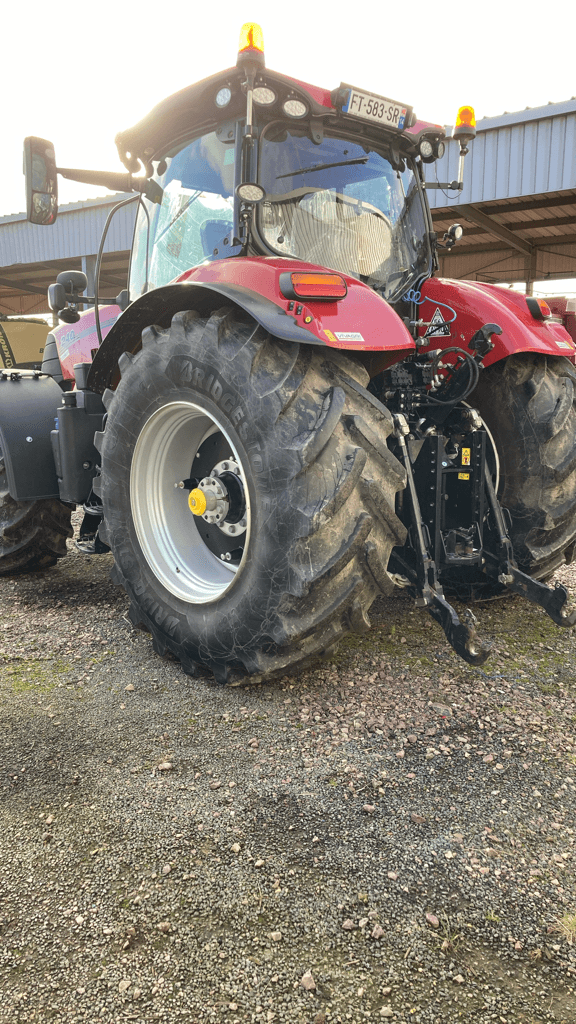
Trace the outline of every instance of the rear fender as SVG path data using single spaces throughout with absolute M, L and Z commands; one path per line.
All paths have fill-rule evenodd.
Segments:
M 62 324 L 50 332 L 47 339 L 47 347 L 52 339 L 56 347 L 63 379 L 67 381 L 74 381 L 74 365 L 78 363 L 91 363 L 99 346 L 95 320 L 95 312 L 93 308 L 82 313 L 76 324 Z M 101 334 L 105 338 L 120 315 L 120 309 L 117 305 L 99 306 Z
M 383 354 L 392 363 L 415 349 L 414 341 L 404 324 L 387 303 L 371 289 L 356 279 L 341 275 L 347 281 L 348 293 L 343 300 L 326 302 L 308 300 L 297 303 L 283 296 L 279 284 L 280 275 L 292 270 L 299 271 L 323 269 L 313 265 L 279 258 L 273 259 L 259 257 L 212 262 L 188 272 L 177 282 L 151 291 L 134 301 L 117 320 L 94 359 L 87 382 L 89 390 L 101 393 L 108 387 L 114 387 L 118 379 L 117 362 L 124 351 L 134 352 L 140 347 L 142 330 L 154 323 L 167 328 L 176 312 L 194 309 L 204 316 L 230 302 L 244 310 L 272 335 L 283 341 L 343 350 L 365 355 Z
M 0 443 L 5 463 L 9 494 L 16 500 L 35 500 L 60 496 L 50 437 L 62 400 L 62 390 L 51 377 L 34 375 L 31 371 L 22 373 L 0 374 Z
M 456 345 L 466 350 L 469 342 L 478 329 L 486 323 L 494 323 L 502 327 L 502 334 L 491 336 L 494 347 L 482 360 L 486 367 L 509 356 L 523 352 L 534 352 L 558 357 L 563 356 L 574 359 L 576 346 L 562 324 L 534 318 L 528 308 L 525 296 L 521 293 L 493 285 L 468 281 L 431 278 L 422 285 L 422 297 L 431 300 L 419 306 L 419 314 L 425 322 L 445 316 L 448 321 L 453 315 L 439 303 L 444 303 L 453 309 L 458 316 L 448 329 L 440 327 L 430 336 L 429 348 L 444 348 Z M 426 328 L 420 328 L 420 334 L 424 335 Z

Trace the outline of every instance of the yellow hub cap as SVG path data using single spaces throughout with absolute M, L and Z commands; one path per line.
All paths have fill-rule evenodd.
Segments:
M 189 492 L 188 502 L 189 507 L 193 514 L 197 516 L 202 516 L 206 510 L 207 504 L 206 498 L 203 492 L 200 488 L 195 488 Z

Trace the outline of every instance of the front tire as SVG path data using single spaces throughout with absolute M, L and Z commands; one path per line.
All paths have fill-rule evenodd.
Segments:
M 500 461 L 499 501 L 509 510 L 511 518 L 511 538 L 520 570 L 538 579 L 549 578 L 560 565 L 573 560 L 576 536 L 576 371 L 567 358 L 523 353 L 494 364 L 481 373 L 479 385 L 469 399 L 470 404 L 476 407 L 489 427 L 495 441 Z
M 368 610 L 377 594 L 392 590 L 386 570 L 391 548 L 405 540 L 405 531 L 394 511 L 396 493 L 405 483 L 404 470 L 387 448 L 386 439 L 392 429 L 392 416 L 363 389 L 368 375 L 354 362 L 330 350 L 306 348 L 276 340 L 240 311 L 226 308 L 205 319 L 192 312 L 176 314 L 169 329 L 150 328 L 144 332 L 141 352 L 120 359 L 121 381 L 116 391 L 104 393 L 108 414 L 105 431 L 96 437 L 102 458 L 100 489 L 104 509 L 105 539 L 114 553 L 116 578 L 131 597 L 130 620 L 150 629 L 157 652 L 171 651 L 190 674 L 201 664 L 223 682 L 238 674 L 268 675 L 299 665 L 328 650 L 349 630 L 369 628 Z M 193 496 L 200 493 L 201 503 L 211 494 L 213 509 L 201 514 Z M 220 484 L 227 497 L 224 506 L 213 499 Z
M 43 499 L 32 501 L 15 501 L 9 492 L 4 458 L 0 450 L 0 577 L 47 569 L 52 566 L 67 553 L 66 539 L 72 536 L 71 509 L 57 499 Z

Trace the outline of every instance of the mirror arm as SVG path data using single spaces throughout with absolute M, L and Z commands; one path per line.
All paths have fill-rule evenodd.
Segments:
M 446 189 L 458 191 L 462 191 L 464 186 L 462 181 L 454 181 L 450 182 L 424 182 L 423 186 L 426 190 L 435 189 Z
M 162 202 L 163 190 L 154 180 L 142 178 L 133 178 L 129 172 L 125 174 L 112 172 L 83 170 L 71 168 L 57 168 L 57 173 L 68 180 L 72 180 L 82 183 L 106 188 L 119 192 L 139 192 L 144 195 L 152 202 L 160 204 Z

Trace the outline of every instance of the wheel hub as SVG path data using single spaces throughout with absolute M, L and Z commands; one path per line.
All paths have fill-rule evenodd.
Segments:
M 226 489 L 216 477 L 211 476 L 201 480 L 198 486 L 190 490 L 188 501 L 189 507 L 193 514 L 201 517 L 210 524 L 217 524 L 226 516 L 229 506 L 229 499 Z
M 192 477 L 181 485 L 189 487 L 188 505 L 193 514 L 211 525 L 215 525 L 224 533 L 232 537 L 238 537 L 245 533 L 247 527 L 246 502 L 240 467 L 241 466 L 232 457 L 217 463 L 211 470 L 210 475 L 198 481 Z
M 164 587 L 177 597 L 189 603 L 202 603 L 219 599 L 232 583 L 243 563 L 251 527 L 251 517 L 247 486 L 240 458 L 225 427 L 200 406 L 190 401 L 179 401 L 166 404 L 152 414 L 141 430 L 133 455 L 130 478 L 131 508 L 138 540 L 147 562 Z

